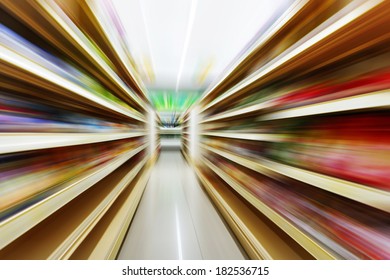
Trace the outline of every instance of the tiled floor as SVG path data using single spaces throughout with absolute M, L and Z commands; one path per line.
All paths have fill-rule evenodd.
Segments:
M 160 157 L 154 168 L 149 182 L 121 250 L 118 259 L 194 259 L 241 259 L 245 258 L 238 245 L 214 208 L 208 197 L 199 185 L 193 171 L 184 160 L 179 149 L 171 146 L 162 150 Z

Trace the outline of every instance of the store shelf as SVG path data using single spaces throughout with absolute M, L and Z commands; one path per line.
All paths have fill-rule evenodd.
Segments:
M 110 193 L 102 200 L 101 199 L 99 204 L 73 231 L 71 234 L 67 235 L 66 239 L 60 245 L 47 259 L 67 259 L 71 256 L 81 243 L 93 229 L 94 227 L 100 220 L 113 204 L 118 197 L 124 190 L 127 186 L 134 178 L 140 171 L 145 164 L 147 160 L 145 159 L 133 167 L 128 174 L 126 174 L 118 184 L 114 186 Z M 113 175 L 116 173 L 112 173 Z
M 104 259 L 115 259 L 119 251 L 121 245 L 132 220 L 150 176 L 151 169 L 155 159 L 150 159 L 137 176 L 118 198 L 99 222 L 94 229 L 90 232 L 88 236 L 80 245 L 70 258 L 78 260 L 93 259 L 99 260 Z
M 223 182 L 212 182 L 204 173 L 204 168 L 195 167 L 196 174 L 202 183 L 205 189 L 225 219 L 247 253 L 253 259 L 311 259 L 312 257 L 302 249 L 293 246 L 294 241 L 285 236 L 272 226 L 270 222 L 263 220 L 268 218 L 262 217 L 242 201 L 230 190 L 223 186 Z
M 85 1 L 85 5 L 81 5 L 81 9 L 85 12 L 85 16 L 92 22 L 96 32 L 103 38 L 103 42 L 96 37 L 95 41 L 104 45 L 105 49 L 110 50 L 110 52 L 106 53 L 120 72 L 116 74 L 121 74 L 121 79 L 127 81 L 131 81 L 131 85 L 134 90 L 136 90 L 137 94 L 141 94 L 144 99 L 147 100 L 146 89 L 136 71 L 132 66 L 133 63 L 128 53 L 123 46 L 124 42 L 118 41 L 127 39 L 121 34 L 115 34 L 118 36 L 122 36 L 122 38 L 117 38 L 113 32 L 111 25 L 112 23 L 106 18 L 110 16 L 101 12 L 102 11 L 89 1 Z
M 4 46 L 0 46 L 0 59 L 4 60 L 7 63 L 22 70 L 27 72 L 40 79 L 44 79 L 47 84 L 54 85 L 61 91 L 64 89 L 72 93 L 118 113 L 136 120 L 145 122 L 146 120 L 138 113 L 136 113 L 109 100 L 107 100 L 87 90 L 81 86 L 73 82 L 58 74 L 47 69 L 38 63 L 31 60 Z
M 214 148 L 203 145 L 201 147 L 235 162 L 245 167 L 264 174 L 270 176 L 274 174 L 280 174 L 328 191 L 382 210 L 390 213 L 390 193 L 382 190 L 333 177 L 294 167 L 279 163 L 263 158 L 257 160 L 245 158 L 241 156 Z
M 118 140 L 144 136 L 147 135 L 146 132 L 134 132 L 130 133 L 0 133 L 0 154 L 26 151 L 59 147 L 71 146 Z
M 309 116 L 314 115 L 334 113 L 341 112 L 346 112 L 358 110 L 373 109 L 384 109 L 390 107 L 390 90 L 386 90 L 378 92 L 370 93 L 341 99 L 332 101 L 324 102 L 306 106 L 284 110 L 279 111 L 272 113 L 266 114 L 259 117 L 259 120 L 272 120 L 289 118 Z
M 326 22 L 314 30 L 288 49 L 265 65 L 261 67 L 252 74 L 201 108 L 201 113 L 214 106 L 222 101 L 226 101 L 238 93 L 242 94 L 250 88 L 257 88 L 278 76 L 284 75 L 305 64 L 309 64 L 304 71 L 300 73 L 301 75 L 319 67 L 329 64 L 375 45 L 388 40 L 389 36 L 383 29 L 383 37 L 376 34 L 371 34 L 367 31 L 374 26 L 381 26 L 386 19 L 384 12 L 387 4 L 381 1 L 372 0 L 370 1 L 354 1 L 349 5 L 340 11 Z M 363 25 L 376 12 L 377 16 L 369 24 Z M 357 20 L 363 28 L 350 28 Z M 324 61 L 325 55 L 333 58 Z M 349 50 L 344 52 L 344 50 L 348 45 Z M 343 44 L 343 48 L 339 47 Z
M 181 135 L 182 133 L 182 129 L 180 128 L 168 128 L 162 127 L 160 128 L 159 129 L 159 134 L 162 135 Z
M 359 95 L 320 103 L 283 110 L 276 110 L 276 112 L 268 113 L 259 117 L 258 120 L 272 120 L 307 116 L 351 111 L 371 109 L 380 109 L 390 107 L 390 90 L 385 90 L 381 91 Z M 233 110 L 207 118 L 199 123 L 206 123 L 234 117 L 241 117 L 248 114 L 255 113 L 261 114 L 261 110 L 268 108 L 268 107 L 272 100 L 246 107 Z
M 25 25 L 32 29 L 42 36 L 45 40 L 51 43 L 59 50 L 65 54 L 75 62 L 91 73 L 95 77 L 105 85 L 108 86 L 109 90 L 117 95 L 124 100 L 146 110 L 146 104 L 135 94 L 131 90 L 120 78 L 111 67 L 108 60 L 101 50 L 84 33 L 65 13 L 56 2 L 43 0 L 30 2 L 11 1 L 5 0 L 2 4 L 6 10 Z
M 182 142 L 182 145 L 186 147 L 187 149 L 188 150 L 189 150 L 189 146 L 184 142 Z
M 91 42 L 65 14 L 55 2 L 43 0 L 37 3 L 46 11 L 48 15 L 47 19 L 49 19 L 54 27 L 61 33 L 68 38 L 68 41 L 72 42 L 78 49 L 82 49 L 90 60 L 92 62 L 101 69 L 106 76 L 120 89 L 128 95 L 135 102 L 139 105 L 145 110 L 146 110 L 145 104 L 138 96 L 134 94 L 118 76 L 94 49 Z
M 43 220 L 48 217 L 67 203 L 82 193 L 101 180 L 120 166 L 132 157 L 147 147 L 147 145 L 145 144 L 120 156 L 96 168 L 79 176 L 64 184 L 64 187 L 59 191 L 34 204 L 22 211 L 8 218 L 0 223 L 0 229 L 2 233 L 2 238 L 0 241 L 0 248 L 2 248 L 23 234 Z
M 226 131 L 224 132 L 206 132 L 200 133 L 200 135 L 218 137 L 226 138 L 239 139 L 247 140 L 260 141 L 284 141 L 285 139 L 289 139 L 290 137 L 289 135 L 279 134 L 270 134 L 248 133 L 240 133 L 236 132 L 236 133 Z
M 321 246 L 313 239 L 300 230 L 280 215 L 265 204 L 239 184 L 229 175 L 216 166 L 206 159 L 204 159 L 205 164 L 244 198 L 262 213 L 266 216 L 276 224 L 311 254 L 318 259 L 337 259 L 337 255 L 336 255 L 328 249 Z
M 187 152 L 182 149 L 181 148 L 181 152 L 188 163 L 191 163 L 192 162 L 191 158 L 188 154 Z M 187 148 L 188 150 L 188 146 L 184 144 L 182 145 L 185 145 Z
M 180 136 L 184 139 L 184 140 L 189 141 L 189 139 L 187 135 L 189 135 L 187 134 L 185 135 Z
M 124 194 L 128 199 L 120 217 L 115 219 L 119 230 L 110 229 L 112 234 L 124 235 L 129 226 L 132 216 L 139 202 L 148 177 L 152 159 L 157 156 L 157 150 L 151 152 L 148 140 L 147 115 L 151 108 L 141 81 L 136 76 L 130 56 L 102 25 L 103 18 L 86 15 L 90 4 L 85 1 L 19 1 L 5 0 L 0 3 L 2 19 L 0 54 L 3 95 L 6 101 L 2 116 L 5 121 L 4 132 L 0 132 L 0 154 L 8 160 L 3 171 L 5 178 L 3 189 L 5 206 L 0 223 L 0 259 L 69 259 L 88 239 L 108 213 L 118 210 L 118 202 L 123 200 Z M 121 244 L 120 239 L 107 235 L 108 239 L 99 247 L 104 247 L 112 259 Z
M 304 10 L 310 10 L 310 1 L 306 0 L 295 0 L 290 6 L 272 25 L 269 29 L 264 31 L 259 39 L 244 52 L 223 74 L 218 80 L 218 81 L 210 86 L 201 97 L 200 101 L 204 102 L 209 96 L 218 91 L 217 89 L 222 85 L 229 84 L 229 80 L 232 80 L 235 76 L 239 76 L 243 74 L 242 68 L 248 69 L 252 68 L 256 65 L 257 61 L 254 57 L 263 51 L 270 41 L 282 33 L 283 29 L 293 22 L 294 17 L 304 18 L 305 15 Z M 311 10 L 311 14 L 315 11 Z
M 236 192 L 236 200 L 246 200 L 274 223 L 276 227 L 292 238 L 317 259 L 359 258 L 380 259 L 389 255 L 374 235 L 382 236 L 383 222 L 390 211 L 390 194 L 385 179 L 388 166 L 386 159 L 388 146 L 386 142 L 388 115 L 386 110 L 390 107 L 389 77 L 387 64 L 390 19 L 387 15 L 390 8 L 389 2 L 377 0 L 355 1 L 294 1 L 294 12 L 278 17 L 277 22 L 258 37 L 218 80 L 208 88 L 197 105 L 200 109 L 198 128 L 200 139 L 201 159 L 197 158 L 198 174 L 204 184 L 209 186 L 209 193 L 225 218 L 251 257 L 256 257 L 256 251 L 239 228 L 227 209 L 231 204 L 221 206 L 213 191 L 226 183 Z M 373 231 L 373 235 L 357 245 L 350 237 L 355 234 L 353 229 L 344 240 L 344 236 L 355 224 L 367 227 L 367 232 L 358 234 L 360 228 L 356 228 L 356 236 L 361 239 Z M 273 202 L 284 197 L 286 204 L 291 203 L 291 208 Z M 210 171 L 221 179 L 211 182 L 207 175 Z M 327 213 L 322 207 L 327 207 L 328 200 L 332 201 Z M 338 212 L 341 218 L 335 215 L 333 211 Z M 332 218 L 326 221 L 325 214 Z M 295 162 L 291 167 L 287 162 Z M 363 216 L 358 212 L 365 211 Z
M 237 109 L 235 109 L 219 114 L 214 115 L 207 118 L 201 121 L 200 123 L 205 123 L 222 120 L 225 119 L 239 116 L 257 112 L 267 108 L 270 102 L 264 102 L 257 104 Z
M 194 168 L 199 179 L 209 195 L 214 202 L 218 207 L 219 210 L 233 231 L 236 235 L 241 244 L 245 249 L 248 255 L 253 259 L 271 259 L 270 255 L 267 251 L 254 237 L 250 236 L 251 232 L 245 228 L 245 224 L 241 223 L 239 218 L 232 209 L 231 207 L 216 190 L 214 190 L 213 184 L 206 178 L 198 168 Z M 252 239 L 255 244 L 252 244 Z
M 136 176 L 146 162 L 146 158 L 140 162 L 128 161 L 82 194 L 78 196 L 18 239 L 2 250 L 1 258 L 5 255 L 13 259 L 68 259 L 71 254 L 75 251 L 115 202 L 122 193 Z M 47 239 L 45 235 L 56 236 L 52 239 Z M 26 246 L 26 240 L 28 240 L 28 244 Z

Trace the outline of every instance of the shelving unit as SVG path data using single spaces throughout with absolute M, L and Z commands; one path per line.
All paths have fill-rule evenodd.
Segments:
M 47 83 L 52 84 L 60 91 L 64 89 L 69 92 L 73 93 L 92 102 L 97 104 L 97 105 L 111 110 L 137 120 L 143 120 L 140 116 L 134 113 L 127 109 L 113 103 L 98 96 L 75 83 L 66 79 L 59 75 L 39 65 L 39 63 L 35 63 L 19 54 L 16 53 L 11 50 L 1 46 L 0 48 L 1 54 L 0 58 L 11 65 L 29 73 L 29 75 L 33 74 L 39 79 L 44 79 Z
M 380 29 L 377 27 L 387 23 L 388 19 L 385 15 L 388 3 L 381 1 L 350 1 L 352 2 L 309 33 L 278 56 L 226 91 L 219 95 L 206 105 L 202 106 L 201 110 L 203 112 L 221 102 L 227 102 L 233 98 L 237 98 L 242 94 L 265 85 L 281 76 L 285 76 L 292 72 L 300 70 L 298 77 L 319 69 L 346 58 L 352 57 L 357 53 L 388 42 L 389 37 L 387 28 Z M 365 24 L 369 18 L 371 19 L 370 24 Z M 256 61 L 248 64 L 256 64 Z M 358 24 L 361 28 L 357 29 Z M 205 95 L 209 95 L 207 91 Z
M 80 176 L 75 178 L 61 186 L 60 190 L 16 214 L 0 222 L 0 226 L 2 233 L 1 248 L 8 244 L 49 216 L 53 213 L 101 180 L 116 169 L 133 156 L 144 149 L 145 145 L 117 158 Z
M 206 159 L 204 159 L 206 165 L 221 178 L 240 195 L 271 220 L 295 240 L 304 248 L 316 258 L 319 259 L 336 259 L 336 256 L 331 252 L 323 248 L 311 238 L 297 228 L 282 217 L 276 212 L 263 203 L 257 198 L 247 191 L 231 177 L 227 173 L 223 171 L 213 164 Z
M 63 9 L 59 6 L 60 2 L 43 0 L 34 2 L 24 1 L 3 1 L 1 4 L 3 8 L 19 21 L 33 29 L 41 37 L 51 44 L 55 45 L 58 50 L 90 73 L 100 81 L 112 91 L 119 95 L 120 98 L 138 109 L 146 110 L 145 102 L 128 87 L 125 83 L 131 83 L 131 81 L 124 82 L 111 67 L 112 63 L 118 63 L 118 61 L 110 61 L 98 46 L 106 43 L 103 41 L 96 42 L 91 38 L 72 21 Z M 93 24 L 89 24 L 87 28 L 96 29 Z M 132 84 L 133 88 L 136 85 Z
M 142 137 L 146 135 L 146 132 L 133 132 L 131 133 L 0 133 L 0 154 L 2 154 L 43 149 L 79 145 L 112 141 L 123 139 L 128 139 L 136 137 Z
M 131 162 L 127 163 L 110 174 L 105 178 L 96 184 L 90 189 L 74 198 L 66 205 L 46 220 L 38 224 L 34 229 L 17 239 L 2 250 L 2 256 L 19 259 L 23 258 L 32 259 L 68 259 L 93 229 L 120 196 L 146 163 L 145 159 L 139 163 Z M 46 235 L 50 235 L 54 236 L 50 243 L 46 240 Z M 26 250 L 25 243 L 28 239 L 29 246 L 29 250 Z M 109 182 L 109 188 L 106 187 Z
M 389 169 L 387 136 L 390 101 L 388 80 L 389 60 L 384 58 L 389 55 L 390 32 L 389 1 L 296 1 L 284 15 L 251 45 L 223 76 L 206 91 L 199 102 L 192 109 L 199 112 L 195 125 L 188 112 L 183 118 L 182 154 L 195 169 L 200 181 L 251 258 L 275 259 L 275 252 L 282 253 L 288 249 L 279 247 L 294 240 L 293 250 L 303 258 L 330 259 L 388 259 L 390 254 L 384 242 L 390 241 L 383 230 L 389 218 L 390 192 L 384 175 Z M 269 223 L 269 231 L 283 237 L 274 243 L 260 237 L 254 224 Z M 195 158 L 190 153 L 191 142 L 187 136 L 190 130 L 197 132 L 201 157 Z M 248 209 L 257 216 L 258 221 L 247 220 L 248 213 L 241 209 Z M 371 239 L 363 241 L 371 233 Z
M 303 250 L 301 250 L 294 240 L 283 234 L 283 232 L 278 231 L 269 220 L 249 206 L 245 202 L 237 198 L 236 194 L 222 181 L 209 172 L 196 167 L 195 170 L 206 191 L 221 213 L 250 257 L 253 259 L 309 259 L 313 258 Z
M 126 65 L 132 58 L 125 61 L 117 45 L 111 45 L 114 39 L 96 18 L 87 1 L 66 1 L 67 5 L 60 1 L 1 1 L 0 6 L 1 17 L 0 34 L 2 42 L 0 49 L 1 98 L 6 101 L 1 113 L 6 116 L 6 123 L 0 125 L 0 156 L 3 162 L 0 176 L 7 179 L 0 183 L 1 198 L 10 200 L 0 208 L 0 259 L 68 259 L 80 252 L 84 245 L 96 240 L 96 233 L 104 226 L 111 240 L 96 244 L 92 258 L 103 259 L 115 257 L 148 180 L 151 167 L 158 154 L 157 144 L 152 127 L 156 126 L 155 120 L 147 120 L 147 113 L 153 111 L 146 97 L 145 89 L 132 67 Z
M 162 135 L 180 135 L 182 132 L 181 128 L 170 128 L 160 127 L 159 130 L 159 134 Z
M 150 166 L 145 166 L 145 170 L 140 172 L 137 178 L 133 180 L 130 186 L 126 188 L 120 196 L 102 218 L 77 249 L 70 257 L 70 259 L 94 259 L 98 260 L 105 259 L 115 259 L 119 251 L 121 245 L 138 205 L 138 202 L 141 198 L 150 174 L 150 167 L 151 163 L 146 164 Z
M 112 29 L 111 26 L 115 25 L 115 19 L 112 18 L 114 11 L 110 5 L 106 5 L 106 10 L 99 9 L 90 1 L 80 1 L 74 3 L 73 10 L 70 9 L 69 16 L 73 15 L 79 23 L 89 29 L 89 35 L 96 38 L 95 41 L 99 42 L 100 47 L 105 50 L 105 53 L 114 64 L 117 68 L 117 73 L 121 78 L 122 80 L 131 81 L 131 87 L 145 102 L 147 98 L 145 94 L 146 90 L 138 75 L 132 58 L 128 53 L 129 51 L 122 46 L 127 44 L 123 38 L 125 35 L 122 27 L 117 27 L 122 29 L 120 30 Z M 92 22 L 93 30 L 91 26 L 84 23 L 85 17 Z M 69 5 L 65 5 L 64 8 L 73 8 Z
M 390 212 L 389 200 L 390 198 L 390 193 L 385 191 L 340 179 L 309 171 L 268 160 L 265 158 L 253 159 L 245 157 L 229 152 L 203 145 L 203 148 L 209 151 L 217 154 L 245 167 L 264 174 L 275 177 L 278 174 L 292 178 L 314 186 L 334 193 L 360 202 L 385 211 Z
M 321 14 L 327 17 L 336 9 L 341 8 L 337 4 L 345 5 L 348 1 L 336 3 L 329 0 L 326 4 L 313 1 L 303 1 L 299 0 L 293 2 L 289 9 L 286 10 L 268 29 L 263 32 L 262 36 L 256 40 L 256 42 L 248 47 L 237 60 L 233 62 L 229 68 L 217 82 L 210 86 L 203 95 L 201 101 L 201 105 L 204 106 L 215 97 L 218 93 L 228 89 L 252 73 L 255 65 L 260 65 L 264 63 L 259 57 L 270 54 L 274 57 L 278 54 L 278 50 L 273 55 L 271 51 L 275 51 L 277 45 L 284 41 L 286 43 L 285 47 L 296 42 L 285 35 L 288 33 L 293 34 L 293 30 L 298 31 L 308 32 L 312 27 L 306 23 L 315 20 L 318 25 L 324 19 L 320 17 Z
M 127 44 L 125 31 L 116 20 L 115 13 L 108 0 L 98 4 L 90 0 L 2 0 L 0 7 L 0 259 L 48 259 L 85 260 L 116 259 L 146 186 L 153 166 L 163 146 L 173 154 L 181 139 L 181 153 L 194 170 L 205 191 L 247 254 L 252 259 L 390 259 L 390 160 L 390 0 L 294 0 L 288 9 L 275 15 L 240 54 L 220 77 L 209 87 L 194 105 L 196 91 L 187 91 L 190 97 L 178 111 L 169 105 L 170 112 L 153 108 Z M 164 98 L 174 91 L 164 91 Z M 176 216 L 175 231 L 180 226 Z M 204 211 L 196 217 L 202 221 Z M 176 162 L 167 169 L 183 164 Z M 166 129 L 164 125 L 181 126 Z M 167 115 L 173 122 L 165 123 Z M 177 185 L 185 181 L 180 176 Z
M 366 110 L 368 109 L 372 110 L 390 107 L 390 94 L 389 90 L 384 90 L 382 91 L 359 95 L 326 102 L 323 102 L 311 105 L 288 109 L 262 115 L 259 119 L 264 120 L 273 120 L 289 118 L 294 118 L 306 116 L 312 116 L 316 115 L 359 110 Z M 225 112 L 204 120 L 200 123 L 205 123 L 219 121 L 244 115 L 258 114 L 269 106 L 272 101 L 268 101 L 263 103 L 258 104 Z

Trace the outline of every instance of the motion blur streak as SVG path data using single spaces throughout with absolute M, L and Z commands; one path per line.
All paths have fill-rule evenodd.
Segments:
M 0 259 L 114 259 L 118 256 L 136 256 L 122 251 L 129 228 L 139 226 L 139 235 L 128 244 L 153 255 L 151 244 L 161 243 L 166 251 L 155 255 L 170 258 L 211 257 L 267 259 L 390 259 L 390 0 L 347 0 L 209 1 L 201 0 L 173 1 L 17 0 L 2 0 L 0 7 Z M 143 205 L 144 213 L 138 209 L 152 169 L 157 166 L 151 196 L 154 205 Z M 154 221 L 161 230 L 144 233 Z M 163 158 L 155 165 L 160 153 L 170 154 Z M 185 177 L 182 154 L 188 164 Z M 194 203 L 199 196 L 208 203 Z M 225 240 L 214 232 L 224 232 Z M 215 231 L 211 224 L 222 226 Z

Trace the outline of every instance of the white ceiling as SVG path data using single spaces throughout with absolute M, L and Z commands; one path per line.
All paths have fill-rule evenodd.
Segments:
M 136 0 L 112 0 L 127 34 L 127 39 L 130 50 L 146 86 L 151 89 L 176 89 L 180 90 L 193 89 L 205 89 L 209 83 L 216 79 L 270 18 L 286 8 L 293 0 Z M 154 74 L 154 80 L 150 79 Z

